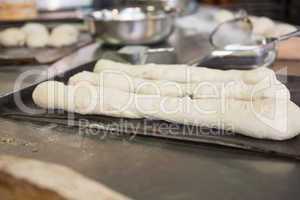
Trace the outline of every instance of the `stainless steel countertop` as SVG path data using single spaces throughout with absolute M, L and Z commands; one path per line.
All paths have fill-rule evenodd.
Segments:
M 220 148 L 215 146 L 186 144 L 150 138 L 137 137 L 131 141 L 125 137 L 107 137 L 103 139 L 99 137 L 83 137 L 78 134 L 78 130 L 67 128 L 59 127 L 54 124 L 42 125 L 33 124 L 28 122 L 19 122 L 0 119 L 0 135 L 1 141 L 7 138 L 14 138 L 10 143 L 0 142 L 0 149 L 1 153 L 33 158 L 59 163 L 70 167 L 116 190 L 136 199 L 250 199 L 270 199 L 274 200 L 291 199 L 298 199 L 300 194 L 299 188 L 300 180 L 300 164 L 293 161 L 281 160 L 227 148 Z
M 298 186 L 300 182 L 300 163 L 295 161 L 269 157 L 244 151 L 207 145 L 188 144 L 166 140 L 143 137 L 137 137 L 130 139 L 125 136 L 117 136 L 109 135 L 103 138 L 99 135 L 89 137 L 81 135 L 78 129 L 59 126 L 55 124 L 40 124 L 22 121 L 16 121 L 0 118 L 0 153 L 39 159 L 65 165 L 77 170 L 83 174 L 135 199 L 242 199 L 246 200 L 261 199 L 281 200 L 286 199 L 299 199 L 300 193 Z M 178 61 L 183 63 L 204 55 L 207 51 L 207 44 L 201 35 L 194 35 L 184 40 L 173 39 L 178 46 L 177 53 Z M 0 91 L 3 93 L 8 91 L 19 72 L 32 68 L 39 68 L 39 66 L 29 66 L 25 68 L 0 66 Z M 61 61 L 54 66 L 59 70 L 62 66 L 71 67 L 75 63 L 87 61 L 95 56 L 96 46 L 91 45 L 88 49 L 82 50 Z M 300 62 L 285 62 L 278 63 L 277 68 L 287 66 L 289 72 L 294 72 L 295 68 Z

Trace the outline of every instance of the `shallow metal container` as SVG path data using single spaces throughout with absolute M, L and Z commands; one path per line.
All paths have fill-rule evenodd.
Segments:
M 126 45 L 131 44 L 135 45 L 140 44 L 152 44 L 160 42 L 165 40 L 172 33 L 174 25 L 174 19 L 175 15 L 173 10 L 168 10 L 151 6 L 147 6 L 145 7 L 131 7 L 117 8 L 109 10 L 105 9 L 106 10 L 95 11 L 86 16 L 85 20 L 91 33 L 104 40 L 105 43 L 117 45 Z

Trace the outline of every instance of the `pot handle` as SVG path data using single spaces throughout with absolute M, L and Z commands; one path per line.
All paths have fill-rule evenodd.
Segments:
M 294 37 L 299 37 L 300 35 L 300 29 L 297 30 L 292 32 L 284 35 L 281 35 L 278 39 L 278 41 L 284 41 Z

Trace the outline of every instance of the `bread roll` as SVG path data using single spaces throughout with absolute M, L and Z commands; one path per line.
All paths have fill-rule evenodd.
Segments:
M 79 30 L 74 26 L 68 24 L 64 24 L 56 27 L 52 30 L 49 40 L 49 45 L 55 47 L 59 47 L 68 46 L 74 44 L 78 41 L 79 35 Z
M 40 47 L 44 47 L 48 44 L 49 38 L 49 33 L 47 29 L 43 24 L 35 23 L 28 23 L 23 26 L 22 29 L 26 34 L 26 43 L 28 47 L 36 48 Z
M 0 33 L 0 44 L 6 47 L 19 47 L 24 45 L 26 40 L 26 36 L 25 32 L 20 29 L 16 28 L 10 28 L 6 29 Z

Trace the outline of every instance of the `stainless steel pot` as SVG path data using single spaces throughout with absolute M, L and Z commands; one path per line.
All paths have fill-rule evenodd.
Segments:
M 129 7 L 117 8 L 109 10 L 105 9 L 106 10 L 95 11 L 86 16 L 85 20 L 88 26 L 90 32 L 103 39 L 106 43 L 118 45 L 139 44 L 151 44 L 160 42 L 166 39 L 172 33 L 174 25 L 174 12 L 172 9 L 158 8 L 154 6 L 148 6 L 142 7 Z

